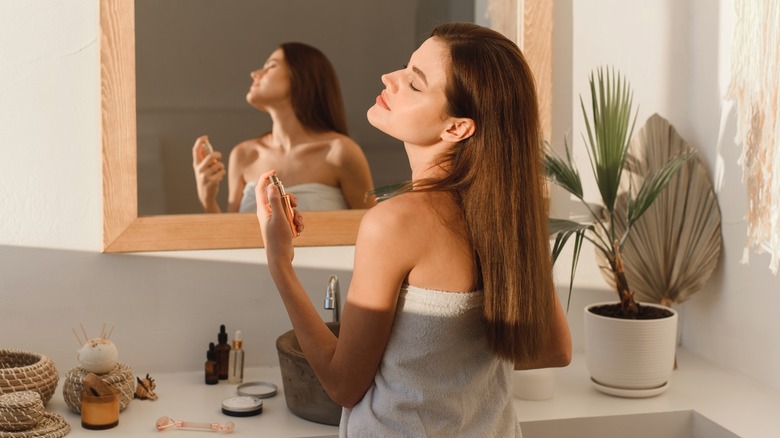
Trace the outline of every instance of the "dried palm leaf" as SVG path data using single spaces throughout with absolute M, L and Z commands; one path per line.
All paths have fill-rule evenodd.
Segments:
M 720 209 L 707 170 L 697 156 L 684 163 L 649 209 L 632 226 L 632 231 L 623 243 L 622 254 L 626 275 L 638 300 L 668 305 L 684 302 L 703 287 L 717 265 L 722 245 Z M 631 142 L 626 176 L 622 184 L 622 193 L 617 203 L 615 229 L 620 236 L 626 228 L 627 211 L 633 200 L 640 196 L 636 187 L 642 187 L 645 179 L 655 176 L 669 159 L 687 152 L 690 148 L 665 119 L 655 113 Z M 606 281 L 614 287 L 614 278 L 607 259 L 600 251 L 596 251 L 597 260 Z

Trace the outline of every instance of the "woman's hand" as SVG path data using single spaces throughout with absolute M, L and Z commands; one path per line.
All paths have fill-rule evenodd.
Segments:
M 294 255 L 292 240 L 292 232 L 286 217 L 280 193 L 274 185 L 270 183 L 270 176 L 276 174 L 275 170 L 271 170 L 262 174 L 255 189 L 257 204 L 257 215 L 269 265 L 269 269 L 275 263 L 284 261 L 291 262 Z M 294 209 L 294 224 L 299 233 L 303 233 L 303 217 Z M 292 207 L 297 207 L 297 201 L 294 195 L 290 195 Z
M 197 139 L 192 149 L 193 165 L 195 176 L 198 195 L 201 204 L 206 212 L 221 212 L 216 200 L 220 184 L 225 175 L 226 171 L 224 164 L 221 161 L 221 153 L 216 151 L 207 152 L 206 149 L 207 136 L 203 135 Z

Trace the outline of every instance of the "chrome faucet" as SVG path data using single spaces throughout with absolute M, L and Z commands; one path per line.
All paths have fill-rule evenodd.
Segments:
M 333 310 L 332 315 L 332 322 L 340 322 L 340 296 L 339 283 L 338 279 L 334 274 L 329 277 L 324 304 L 324 309 Z

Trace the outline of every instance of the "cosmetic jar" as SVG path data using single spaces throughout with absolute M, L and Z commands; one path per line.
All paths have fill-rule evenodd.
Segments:
M 246 396 L 234 396 L 223 400 L 222 405 L 222 413 L 229 416 L 238 417 L 245 417 L 258 415 L 262 412 L 263 404 L 262 399 Z
M 81 411 L 81 423 L 83 428 L 94 430 L 101 430 L 113 428 L 118 425 L 120 405 L 120 395 L 117 391 L 117 393 L 105 396 L 94 396 L 88 391 L 82 392 Z
M 277 385 L 269 382 L 259 381 L 249 382 L 238 385 L 237 392 L 239 396 L 245 396 L 259 398 L 261 399 L 273 397 L 277 394 L 278 389 Z

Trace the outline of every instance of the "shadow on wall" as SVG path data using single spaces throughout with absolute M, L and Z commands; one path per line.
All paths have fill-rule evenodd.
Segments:
M 75 353 L 79 345 L 72 331 L 83 325 L 90 337 L 98 337 L 105 322 L 107 329 L 114 328 L 111 338 L 119 350 L 119 361 L 130 365 L 136 373 L 202 370 L 209 342 L 216 341 L 220 324 L 225 324 L 231 339 L 235 330 L 243 330 L 247 366 L 276 366 L 278 362 L 275 346 L 275 338 L 292 327 L 264 263 L 233 263 L 144 256 L 129 254 L 104 254 L 76 251 L 0 246 L 0 310 L 4 316 L 0 320 L 0 348 L 24 349 L 50 356 L 61 375 L 78 364 Z M 340 279 L 343 303 L 351 278 L 351 271 L 297 268 L 299 278 L 323 317 L 328 321 L 331 313 L 322 309 L 328 276 L 335 273 Z

